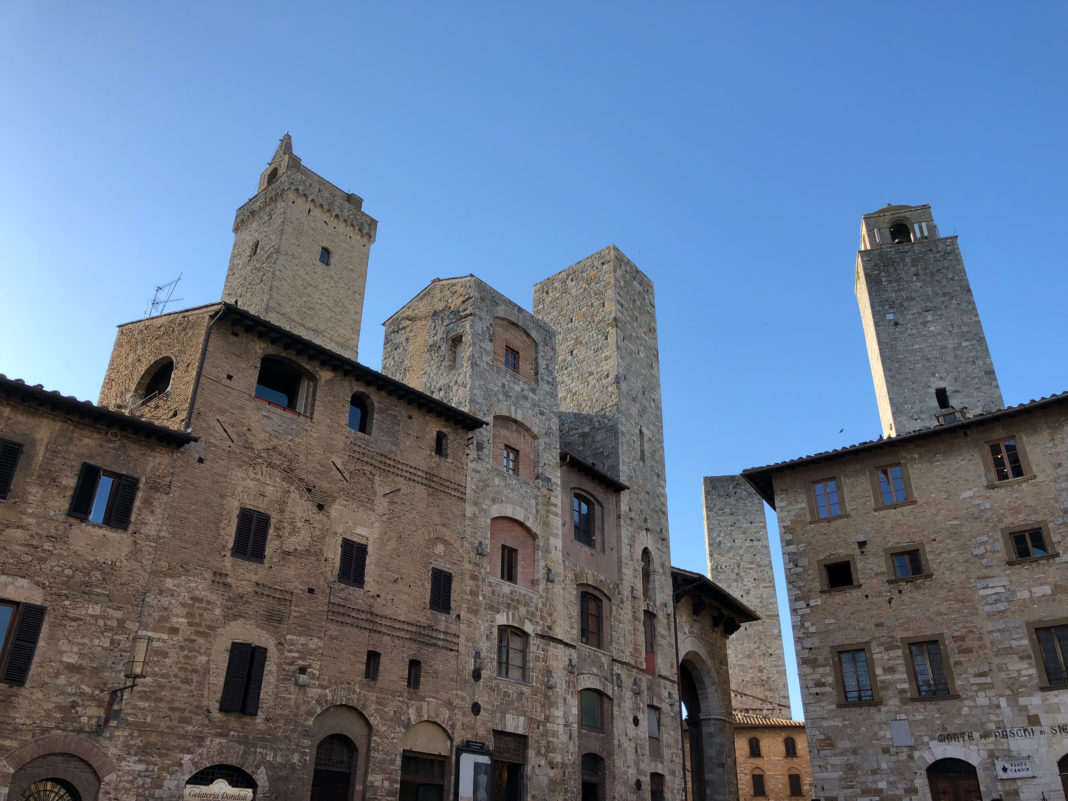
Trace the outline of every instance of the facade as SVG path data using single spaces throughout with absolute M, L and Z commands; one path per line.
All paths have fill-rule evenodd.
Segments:
M 1066 624 L 1065 513 L 1068 508 L 1068 393 L 1004 409 L 955 243 L 939 239 L 928 207 L 892 207 L 865 217 L 856 286 L 887 437 L 742 473 L 778 514 L 813 771 L 814 795 L 826 801 L 877 799 L 1048 801 L 1064 797 L 1068 758 L 1068 628 Z M 947 284 L 958 297 L 947 301 Z
M 804 722 L 741 712 L 735 714 L 735 726 L 734 730 L 739 779 L 739 798 L 743 801 L 757 801 L 762 798 L 771 801 L 786 801 L 811 798 L 811 773 Z
M 3 378 L 0 390 L 0 799 L 311 799 L 318 801 L 389 799 L 728 799 L 736 795 L 726 639 L 757 615 L 706 578 L 670 569 L 653 284 L 613 246 L 538 284 L 532 315 L 473 277 L 434 281 L 387 321 L 381 373 L 356 362 L 365 277 L 377 223 L 362 211 L 362 202 L 303 167 L 286 137 L 261 177 L 257 194 L 239 210 L 223 301 L 120 326 L 98 407 Z M 684 767 L 680 700 L 689 711 L 693 766 Z M 569 321 L 587 306 L 586 326 Z

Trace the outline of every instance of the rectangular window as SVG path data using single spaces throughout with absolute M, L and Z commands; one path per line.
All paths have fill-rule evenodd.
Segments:
M 504 472 L 513 475 L 517 475 L 518 467 L 519 451 L 509 446 L 504 446 L 503 453 L 503 465 Z
M 1052 551 L 1047 542 L 1042 528 L 1038 527 L 1024 530 L 1008 533 L 1008 540 L 1010 547 L 1011 559 L 1017 560 L 1032 559 L 1050 555 Z
M 506 627 L 499 627 L 498 633 L 497 676 L 518 681 L 526 681 L 526 670 L 528 638 L 524 633 L 518 630 Z
M 596 543 L 594 524 L 594 516 L 592 503 L 584 497 L 576 494 L 573 498 L 573 514 L 574 536 L 575 540 L 590 547 L 595 547 Z
M 603 702 L 602 695 L 594 690 L 581 690 L 580 695 L 580 724 L 582 729 L 599 732 L 604 730 L 603 715 Z
M 381 658 L 380 652 L 370 650 L 366 652 L 365 671 L 365 680 L 375 682 L 378 680 Z
M 330 251 L 325 247 L 321 247 L 320 250 L 319 260 L 323 265 L 330 266 L 331 255 Z
M 431 588 L 429 606 L 431 610 L 446 614 L 451 614 L 451 599 L 452 573 L 436 568 L 431 569 Z
M 921 553 L 919 549 L 912 549 L 908 550 L 896 552 L 890 554 L 895 578 L 909 578 L 919 576 L 924 574 L 923 562 Z
M 650 801 L 664 801 L 665 797 L 664 792 L 664 774 L 652 773 L 650 776 Z
M 852 562 L 848 560 L 825 563 L 823 567 L 825 585 L 824 589 L 832 589 L 847 588 L 857 586 L 855 580 Z
M 129 526 L 132 509 L 140 481 L 135 477 L 107 471 L 98 466 L 87 463 L 83 463 L 68 513 L 71 517 L 125 530 Z
M 812 493 L 817 518 L 824 519 L 842 515 L 839 492 L 836 478 L 827 478 L 812 483 Z
M 241 508 L 239 514 L 231 556 L 247 561 L 264 564 L 266 547 L 271 520 L 270 515 L 254 510 Z
M 43 625 L 47 607 L 5 600 L 0 600 L 0 681 L 17 686 L 24 686 L 27 680 Z
M 445 774 L 445 757 L 432 756 L 404 751 L 402 757 L 399 798 L 403 801 L 443 801 L 445 794 L 444 780 Z
M 1024 476 L 1024 471 L 1020 453 L 1015 438 L 1011 438 L 988 444 L 996 481 L 1004 481 Z
M 659 740 L 661 736 L 661 713 L 659 708 L 654 706 L 647 706 L 648 722 L 648 735 L 650 739 Z
M 845 703 L 860 703 L 874 700 L 874 693 L 870 677 L 867 652 L 863 649 L 839 651 L 838 655 L 842 684 L 843 698 Z
M 1046 686 L 1068 686 L 1068 624 L 1050 626 L 1035 628 L 1035 633 L 1038 644 L 1046 680 Z
M 941 645 L 938 641 L 909 643 L 909 649 L 915 687 L 919 697 L 930 697 L 949 696 L 951 692 L 947 679 Z
M 789 791 L 789 796 L 799 796 L 803 795 L 802 786 L 802 779 L 800 773 L 788 773 Z
M 219 712 L 236 713 L 254 716 L 258 714 L 259 703 L 263 680 L 267 654 L 266 648 L 241 642 L 232 642 L 219 707 Z
M 517 583 L 518 579 L 518 549 L 502 545 L 501 550 L 500 578 L 511 583 Z
M 0 501 L 7 499 L 13 480 L 14 476 L 23 448 L 23 444 L 0 438 Z
M 506 346 L 504 356 L 504 366 L 508 369 L 514 372 L 518 372 L 519 368 L 519 352 L 510 347 Z
M 647 611 L 643 613 L 644 643 L 645 665 L 645 673 L 652 675 L 656 675 L 655 644 L 655 614 Z
M 408 663 L 407 679 L 406 684 L 407 688 L 413 690 L 418 690 L 421 683 L 421 661 L 412 659 Z
M 366 544 L 342 537 L 340 562 L 338 574 L 338 582 L 362 589 L 365 583 L 365 571 L 368 548 Z
M 766 793 L 764 776 L 761 772 L 752 774 L 753 791 L 753 795 L 757 797 L 766 797 Z
M 901 464 L 897 464 L 875 469 L 882 506 L 887 506 L 904 503 L 909 500 L 905 484 L 905 478 Z
M 591 593 L 583 592 L 580 596 L 581 642 L 597 649 L 601 647 L 601 638 L 602 604 L 601 599 Z

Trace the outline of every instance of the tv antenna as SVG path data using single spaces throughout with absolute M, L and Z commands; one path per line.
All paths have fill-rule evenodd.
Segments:
M 182 276 L 181 272 L 177 278 L 167 283 L 156 287 L 153 298 L 146 306 L 144 317 L 149 317 L 164 313 L 168 304 L 172 302 L 178 302 L 182 300 L 181 298 L 173 298 L 173 293 Z

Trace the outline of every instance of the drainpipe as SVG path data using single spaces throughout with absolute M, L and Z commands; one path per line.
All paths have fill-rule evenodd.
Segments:
M 197 397 L 208 345 L 213 328 L 216 323 L 221 317 L 226 309 L 224 304 L 214 316 L 209 323 L 205 333 L 204 339 L 196 373 L 188 411 L 184 429 L 186 433 L 191 433 L 191 423 L 193 411 Z

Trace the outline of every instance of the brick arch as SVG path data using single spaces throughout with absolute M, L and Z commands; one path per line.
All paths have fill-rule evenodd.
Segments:
M 535 528 L 537 521 L 534 513 L 530 512 L 526 509 L 512 503 L 497 503 L 492 505 L 488 508 L 487 517 L 491 520 L 496 517 L 505 517 L 514 519 L 523 525 L 537 538 Z
M 533 590 L 538 588 L 539 572 L 536 537 L 530 528 L 514 518 L 502 516 L 490 517 L 490 570 L 493 577 L 511 581 L 518 586 Z M 514 575 L 509 579 L 505 574 L 502 553 L 504 547 L 514 549 Z
M 578 677 L 576 692 L 580 693 L 581 691 L 589 689 L 596 690 L 612 700 L 615 688 L 611 680 L 598 675 L 592 674 L 583 674 Z
M 91 742 L 72 734 L 54 734 L 37 739 L 6 754 L 0 762 L 0 777 L 7 778 L 24 765 L 34 759 L 49 754 L 71 754 L 88 763 L 102 780 L 114 771 L 117 767 L 108 754 Z

